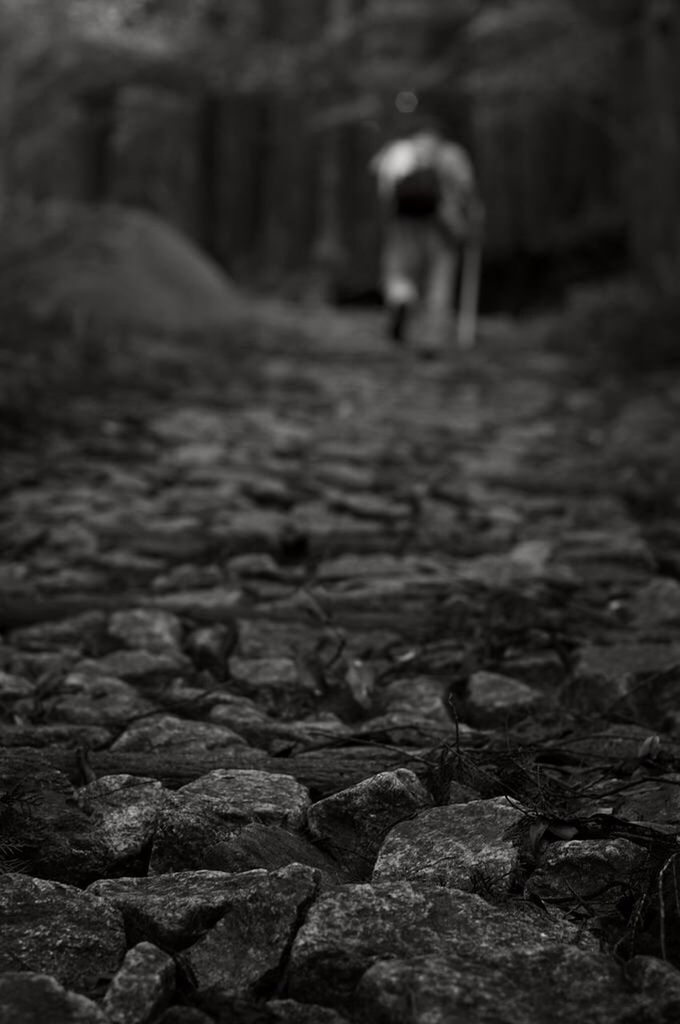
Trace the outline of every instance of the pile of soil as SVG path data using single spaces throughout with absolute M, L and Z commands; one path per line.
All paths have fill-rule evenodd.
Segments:
M 0 305 L 42 323 L 67 323 L 78 329 L 88 328 L 103 329 L 133 328 L 158 333 L 179 333 L 219 329 L 231 324 L 242 307 L 242 297 L 220 268 L 174 227 L 148 211 L 113 206 L 97 207 L 62 201 L 30 206 L 14 211 L 4 232 L 0 290 Z

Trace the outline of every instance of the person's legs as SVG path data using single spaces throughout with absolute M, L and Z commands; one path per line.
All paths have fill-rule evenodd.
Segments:
M 398 343 L 404 341 L 410 316 L 418 301 L 418 272 L 420 260 L 417 234 L 412 223 L 405 219 L 393 218 L 386 227 L 382 264 L 383 296 L 388 313 L 388 331 L 392 340 Z
M 421 343 L 422 350 L 426 353 L 439 353 L 451 342 L 454 331 L 454 313 L 453 308 L 459 260 L 458 248 L 451 243 L 435 225 L 430 225 L 427 242 L 427 261 L 424 291 L 423 327 Z

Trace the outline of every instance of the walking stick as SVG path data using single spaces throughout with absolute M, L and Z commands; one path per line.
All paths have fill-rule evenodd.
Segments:
M 462 259 L 457 337 L 458 349 L 468 350 L 475 346 L 476 340 L 482 256 L 482 246 L 481 235 L 467 239 L 462 248 Z

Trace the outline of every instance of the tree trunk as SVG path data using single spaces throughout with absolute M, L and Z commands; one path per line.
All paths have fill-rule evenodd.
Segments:
M 11 158 L 11 143 L 13 127 L 17 69 L 16 54 L 16 43 L 10 25 L 6 23 L 6 16 L 0 16 L 0 188 L 0 228 L 2 227 L 7 211 L 10 192 Z
M 340 271 L 345 260 L 345 254 L 342 224 L 340 194 L 342 159 L 342 127 L 332 126 L 324 129 L 320 144 L 319 187 L 317 204 L 316 235 L 312 250 L 312 269 L 311 298 L 323 302 L 331 301 L 336 293 Z M 326 36 L 329 53 L 329 77 L 325 100 L 330 105 L 342 97 L 346 65 L 349 55 L 346 43 L 348 27 L 352 16 L 352 0 L 330 0 Z
M 220 257 L 219 221 L 221 212 L 220 207 L 219 169 L 220 153 L 219 145 L 223 103 L 219 96 L 207 94 L 200 101 L 198 121 L 198 138 L 199 156 L 198 179 L 198 220 L 199 240 L 204 250 L 216 259 Z
M 83 185 L 85 198 L 91 202 L 104 202 L 111 195 L 112 175 L 112 165 L 111 156 L 116 123 L 116 91 L 112 89 L 103 89 L 87 93 L 82 98 L 84 117 Z
M 677 291 L 680 265 L 680 15 L 674 0 L 653 0 L 642 8 L 629 39 L 625 71 L 628 91 L 629 122 L 631 126 L 625 161 L 624 195 L 629 226 L 631 254 L 636 269 L 647 284 L 664 292 Z

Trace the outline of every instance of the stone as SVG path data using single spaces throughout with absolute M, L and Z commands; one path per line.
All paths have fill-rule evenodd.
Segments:
M 353 993 L 364 972 L 377 960 L 456 953 L 482 956 L 506 947 L 537 950 L 549 943 L 573 943 L 581 936 L 578 928 L 552 917 L 523 901 L 496 908 L 478 895 L 438 886 L 414 886 L 407 882 L 386 883 L 341 885 L 317 898 L 296 936 L 290 955 L 287 992 L 290 996 L 303 1002 L 315 1002 L 341 1010 L 353 1005 Z
M 637 711 L 650 701 L 654 706 L 654 719 L 662 718 L 666 710 L 666 691 L 670 686 L 670 701 L 676 708 L 680 692 L 680 685 L 672 679 L 657 679 L 680 662 L 680 644 L 617 643 L 609 645 L 587 644 L 579 650 L 573 673 L 573 681 L 570 688 L 572 700 L 586 711 L 609 712 L 615 709 L 618 714 Z M 641 679 L 652 677 L 648 685 L 642 686 Z
M 103 612 L 92 610 L 75 616 L 61 619 L 55 622 L 39 623 L 11 631 L 9 638 L 11 644 L 25 651 L 49 651 L 65 647 L 69 647 L 82 651 L 98 641 L 105 631 L 106 616 Z
M 236 587 L 216 586 L 196 589 L 177 590 L 173 592 L 154 595 L 154 603 L 163 608 L 201 623 L 221 623 L 233 617 L 242 600 L 242 591 Z
M 293 863 L 303 864 L 317 869 L 323 881 L 330 883 L 349 880 L 338 864 L 304 837 L 274 825 L 263 825 L 257 822 L 251 822 L 234 829 L 228 836 L 203 850 L 202 865 L 208 869 L 229 872 L 241 872 L 261 868 L 271 871 Z
M 175 964 L 171 956 L 147 942 L 141 942 L 127 951 L 123 962 L 111 981 L 103 999 L 102 1007 L 110 1024 L 145 1024 L 156 1017 L 169 1003 L 174 992 L 175 982 Z
M 112 746 L 113 751 L 164 751 L 168 753 L 187 751 L 204 751 L 241 746 L 245 743 L 244 738 L 226 726 L 210 722 L 203 722 L 160 713 L 133 722 L 119 737 Z
M 680 583 L 676 580 L 669 577 L 655 577 L 637 589 L 627 608 L 633 623 L 637 628 L 652 631 L 666 627 L 677 627 L 680 623 Z
M 592 951 L 586 952 L 572 946 L 547 945 L 542 949 L 522 950 L 512 939 L 508 947 L 489 951 L 467 948 L 462 955 L 437 955 L 378 961 L 366 971 L 357 989 L 355 1002 L 361 1009 L 363 1019 L 389 1024 L 448 1024 L 453 1021 L 480 1024 L 531 1024 L 548 1019 L 555 1024 L 619 1024 L 644 1020 L 646 1024 L 664 1024 L 675 1019 L 680 1005 L 680 986 L 667 978 L 648 993 L 632 991 L 625 970 L 613 959 Z
M 110 616 L 107 629 L 109 636 L 129 649 L 141 649 L 153 652 L 174 651 L 179 649 L 182 639 L 182 627 L 179 618 L 170 612 L 159 609 L 138 608 L 115 612 Z
M 516 721 L 536 710 L 542 698 L 540 693 L 525 683 L 508 676 L 485 671 L 479 671 L 472 674 L 469 680 L 465 699 L 466 715 L 472 725 L 484 728 L 501 727 Z
M 441 885 L 467 891 L 478 891 L 496 896 L 506 894 L 512 886 L 519 866 L 519 853 L 516 845 L 505 835 L 524 818 L 524 811 L 510 805 L 503 796 L 492 799 L 472 801 L 433 808 L 421 812 L 411 819 L 395 826 L 383 841 L 373 872 L 373 880 L 380 882 L 408 880 Z
M 83 995 L 68 991 L 51 976 L 33 971 L 9 971 L 0 975 L 0 1020 L 5 1024 L 110 1024 L 110 1020 L 95 1002 Z
M 158 1019 L 157 1024 L 214 1024 L 214 1017 L 206 1014 L 197 1008 L 190 1006 L 179 1005 L 168 1008 Z
M 141 857 L 150 846 L 155 832 L 160 810 L 164 802 L 166 793 L 159 781 L 153 779 L 120 774 L 101 777 L 81 788 L 78 794 L 79 804 L 90 817 L 90 824 L 103 848 L 108 870 L 114 864 Z
M 136 685 L 146 686 L 168 682 L 178 675 L 186 673 L 191 664 L 181 652 L 167 648 L 161 651 L 135 650 L 120 649 L 98 659 L 86 660 L 75 665 L 76 671 L 115 677 Z
M 223 818 L 243 821 L 256 820 L 262 823 L 279 824 L 298 829 L 304 825 L 310 801 L 308 790 L 289 775 L 278 774 L 250 769 L 217 769 L 183 786 L 178 792 L 178 796 L 188 802 L 195 800 L 210 804 Z
M 110 729 L 98 726 L 84 725 L 72 723 L 62 723 L 40 724 L 28 723 L 24 725 L 0 725 L 0 747 L 67 748 L 74 750 L 81 746 L 94 751 L 110 745 L 113 740 L 114 732 Z
M 602 913 L 615 908 L 617 904 L 630 890 L 635 874 L 642 875 L 647 857 L 645 850 L 625 839 L 618 838 L 609 840 L 576 840 L 550 843 L 541 853 L 539 863 L 524 886 L 526 894 L 567 910 L 578 910 L 586 906 L 594 913 Z
M 50 975 L 67 988 L 86 994 L 94 990 L 102 979 L 114 974 L 123 958 L 126 944 L 122 915 L 111 903 L 95 895 L 67 885 L 16 874 L 9 873 L 0 876 L 0 972 L 15 970 L 18 963 L 26 970 Z
M 18 700 L 25 698 L 32 698 L 36 691 L 36 684 L 23 676 L 11 673 L 0 671 L 0 705 L 4 708 L 10 707 Z
M 308 1005 L 292 1000 L 285 999 L 281 1000 L 270 1000 L 265 1005 L 271 1024 L 349 1024 L 348 1020 L 332 1009 L 318 1005 Z
M 298 685 L 298 669 L 294 660 L 290 658 L 280 657 L 245 658 L 232 656 L 229 661 L 229 674 L 237 684 L 251 693 L 256 694 L 263 688 L 274 690 L 290 691 L 295 689 Z
M 437 679 L 426 676 L 419 676 L 412 678 L 402 678 L 394 680 L 381 691 L 381 705 L 386 713 L 400 713 L 413 714 L 424 718 L 428 718 L 445 727 L 452 727 L 452 719 L 446 704 L 448 686 Z
M 642 782 L 621 795 L 615 803 L 613 809 L 616 816 L 625 820 L 670 827 L 680 833 L 680 773 L 668 773 L 657 778 Z
M 270 621 L 263 619 L 238 619 L 238 650 L 241 657 L 247 660 L 271 657 L 278 658 L 293 658 L 298 650 L 308 647 L 313 648 L 316 637 L 315 631 L 304 623 Z
M 382 772 L 313 804 L 307 813 L 308 827 L 312 836 L 323 843 L 333 856 L 357 878 L 368 878 L 376 856 L 386 835 L 395 823 L 414 816 L 423 808 L 431 806 L 431 797 L 416 775 L 410 769 L 400 768 L 393 771 Z
M 354 728 L 354 735 L 361 740 L 414 747 L 430 748 L 451 738 L 455 733 L 455 724 L 450 718 L 445 722 L 439 721 L 429 717 L 421 716 L 413 712 L 395 711 L 371 718 Z
M 564 662 L 557 652 L 550 650 L 538 650 L 519 654 L 505 655 L 503 659 L 503 674 L 516 679 L 530 686 L 542 694 L 554 697 L 563 683 L 566 673 Z
M 19 778 L 10 768 L 2 783 L 6 792 L 3 815 L 3 837 L 8 848 L 9 862 L 16 860 L 23 870 L 41 878 L 72 884 L 86 884 L 100 873 L 106 862 L 105 848 L 92 825 L 90 818 L 78 804 L 76 792 L 66 776 L 56 769 L 41 769 L 34 765 L 28 773 Z
M 45 710 L 49 716 L 72 724 L 106 726 L 125 725 L 131 720 L 156 710 L 154 704 L 138 694 L 134 687 L 116 677 L 87 670 L 70 672 L 59 686 L 58 693 L 45 701 Z
M 267 890 L 269 874 L 275 877 L 276 873 L 258 869 L 239 873 L 206 870 L 182 871 L 156 876 L 102 879 L 89 885 L 87 892 L 104 899 L 120 910 L 129 939 L 135 942 L 148 941 L 162 948 L 177 951 L 192 945 L 219 921 L 234 900 L 242 899 L 238 893 Z M 311 878 L 314 869 L 304 868 Z
M 294 936 L 302 912 L 311 902 L 316 892 L 318 882 L 316 871 L 295 863 L 275 872 L 251 872 L 240 876 L 240 885 L 232 890 L 230 900 L 217 923 L 184 954 L 199 989 L 218 985 L 224 992 L 243 997 L 262 995 L 262 985 L 267 984 L 271 992 L 275 991 L 281 964 Z

